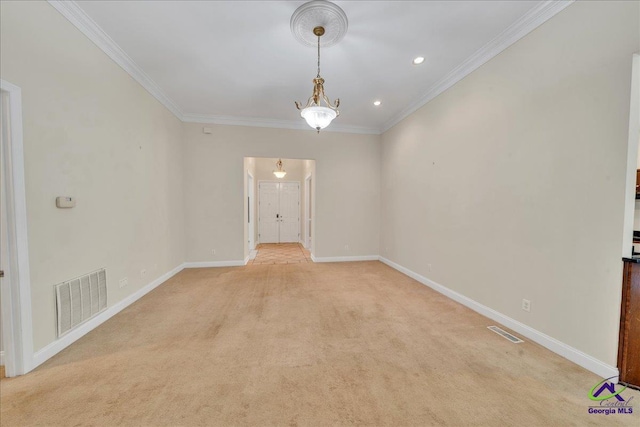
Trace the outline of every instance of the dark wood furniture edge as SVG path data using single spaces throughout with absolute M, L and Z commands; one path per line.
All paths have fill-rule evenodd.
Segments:
M 630 262 L 623 262 L 623 273 L 622 292 L 619 335 L 618 358 L 619 381 L 624 381 L 624 374 L 626 371 L 626 364 L 627 360 L 626 349 L 628 334 L 628 322 L 626 322 L 626 315 L 628 307 L 628 293 L 631 285 L 632 265 Z

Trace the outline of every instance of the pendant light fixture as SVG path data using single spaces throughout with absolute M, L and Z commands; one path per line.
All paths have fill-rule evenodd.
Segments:
M 343 10 L 331 2 L 323 0 L 315 0 L 304 4 L 295 11 L 291 19 L 291 30 L 295 37 L 302 43 L 308 46 L 313 46 L 313 40 L 317 49 L 317 74 L 313 81 L 313 93 L 303 108 L 296 100 L 295 104 L 301 115 L 310 127 L 316 129 L 318 133 L 329 125 L 340 113 L 338 109 L 340 102 L 338 98 L 333 104 L 325 94 L 323 85 L 325 81 L 320 74 L 320 50 L 321 39 L 324 35 L 323 46 L 328 47 L 340 41 L 345 35 L 348 24 L 346 15 Z
M 307 105 L 303 108 L 296 100 L 295 105 L 301 111 L 301 115 L 306 121 L 309 126 L 316 129 L 318 133 L 330 124 L 332 120 L 336 118 L 339 114 L 338 108 L 341 100 L 337 99 L 333 105 L 324 92 L 324 80 L 320 75 L 320 38 L 325 32 L 324 27 L 318 26 L 313 29 L 313 33 L 317 36 L 318 40 L 317 44 L 318 62 L 317 76 L 313 79 L 314 87 L 312 96 L 308 100 Z M 323 100 L 326 106 L 320 106 Z
M 276 178 L 280 179 L 285 177 L 287 172 L 283 169 L 283 163 L 281 159 L 279 159 L 277 163 L 276 161 L 276 165 L 277 169 L 273 171 L 273 172 L 276 177 Z

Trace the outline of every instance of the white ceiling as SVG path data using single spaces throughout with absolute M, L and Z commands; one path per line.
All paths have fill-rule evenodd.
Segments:
M 83 22 L 83 27 L 98 25 L 107 35 L 103 40 L 121 47 L 120 60 L 130 64 L 158 97 L 184 120 L 301 128 L 305 125 L 294 105 L 294 101 L 306 102 L 312 91 L 312 80 L 316 72 L 316 51 L 295 41 L 290 31 L 289 21 L 293 12 L 304 1 L 78 1 L 76 5 L 54 5 L 68 17 L 62 9 L 73 7 L 76 23 Z M 557 12 L 559 8 L 541 1 L 335 1 L 348 15 L 349 26 L 346 36 L 340 43 L 322 51 L 322 70 L 327 96 L 341 99 L 340 115 L 329 128 L 340 130 L 380 133 Z M 412 59 L 419 55 L 427 59 L 421 66 L 412 66 Z M 372 106 L 375 99 L 383 101 L 380 107 Z M 93 27 L 94 36 L 101 31 Z

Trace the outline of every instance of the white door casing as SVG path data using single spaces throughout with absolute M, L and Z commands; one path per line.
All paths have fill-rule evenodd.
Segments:
M 311 235 L 312 217 L 311 208 L 312 210 L 311 199 L 312 177 L 310 173 L 305 179 L 305 207 L 304 230 L 304 240 L 303 238 L 305 248 L 311 250 Z
M 258 186 L 259 202 L 259 243 L 279 243 L 298 242 L 300 230 L 300 205 L 299 205 L 300 193 L 299 182 L 281 182 L 261 181 Z
M 249 172 L 247 172 L 247 211 L 248 219 L 247 217 L 248 227 L 248 247 L 249 251 L 255 250 L 255 224 L 254 201 L 254 179 L 253 175 Z
M 33 369 L 33 344 L 31 300 L 27 231 L 26 198 L 24 171 L 21 89 L 13 84 L 0 79 L 0 116 L 2 136 L 0 142 L 2 167 L 3 213 L 5 243 L 3 265 L 8 274 L 2 281 L 2 325 L 5 344 L 9 344 L 5 350 L 5 364 L 7 377 L 24 374 Z

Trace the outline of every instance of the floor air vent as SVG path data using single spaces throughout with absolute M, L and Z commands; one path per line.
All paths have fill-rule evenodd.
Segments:
M 500 335 L 513 343 L 520 343 L 524 342 L 524 341 L 517 337 L 511 334 L 496 326 L 489 326 L 488 329 Z
M 57 336 L 61 337 L 73 329 L 96 315 L 107 307 L 106 270 L 102 269 L 72 280 L 64 282 L 55 286 L 57 317 Z

